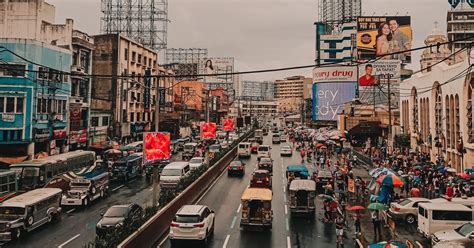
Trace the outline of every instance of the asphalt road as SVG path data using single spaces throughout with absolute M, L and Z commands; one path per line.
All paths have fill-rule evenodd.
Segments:
M 320 248 L 329 247 L 336 247 L 336 241 L 335 228 L 333 224 L 324 224 L 321 220 L 323 213 L 321 199 L 317 199 L 316 203 L 317 211 L 316 217 L 310 219 L 299 217 L 300 218 L 291 217 L 287 203 L 288 195 L 285 176 L 286 166 L 292 164 L 300 164 L 300 156 L 296 151 L 292 157 L 280 157 L 280 145 L 272 145 L 272 157 L 274 161 L 273 174 L 273 194 L 272 207 L 274 215 L 272 231 L 245 231 L 240 228 L 240 197 L 245 188 L 249 187 L 250 176 L 256 167 L 256 157 L 255 153 L 247 162 L 246 173 L 243 178 L 228 177 L 226 173 L 223 173 L 216 183 L 202 198 L 198 203 L 208 206 L 216 211 L 216 222 L 215 233 L 208 246 L 209 247 L 220 247 L 224 248 L 231 247 L 243 247 L 247 248 L 254 247 L 262 248 L 271 247 L 316 247 Z M 354 241 L 350 238 L 345 238 L 346 247 L 354 247 Z M 169 240 L 164 240 L 158 247 L 171 247 Z M 267 136 L 264 140 L 264 144 L 271 144 L 271 136 Z M 183 247 L 191 247 L 190 244 L 183 243 Z M 311 172 L 313 168 L 309 168 Z
M 96 236 L 95 231 L 96 224 L 100 220 L 101 216 L 108 208 L 114 205 L 123 204 L 131 202 L 135 202 L 143 206 L 152 204 L 152 185 L 147 183 L 144 176 L 143 177 L 130 180 L 128 183 L 119 183 L 111 182 L 109 196 L 103 199 L 98 199 L 86 208 L 78 207 L 70 207 L 64 208 L 61 218 L 58 222 L 45 225 L 23 236 L 20 240 L 7 243 L 5 247 L 32 248 L 44 247 L 81 248 L 86 244 L 94 240 Z M 181 156 L 179 152 L 171 160 L 180 160 Z

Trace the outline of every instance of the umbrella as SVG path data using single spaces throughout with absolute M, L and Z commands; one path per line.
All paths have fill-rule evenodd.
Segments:
M 470 174 L 464 173 L 459 173 L 458 176 L 464 179 L 469 179 L 470 178 Z
M 322 148 L 320 147 L 324 146 L 324 144 L 318 143 L 316 146 L 317 149 Z
M 329 140 L 325 142 L 326 144 L 331 145 L 335 145 L 336 143 L 336 142 L 332 140 Z
M 327 149 L 327 146 L 324 146 L 324 145 L 319 148 L 321 149 Z
M 399 159 L 403 159 L 404 156 L 402 155 L 398 155 L 397 158 Z
M 372 203 L 370 204 L 369 204 L 367 208 L 371 210 L 385 210 L 385 208 L 386 208 L 384 204 L 380 203 Z
M 347 141 L 347 139 L 345 138 L 341 138 L 340 141 Z
M 357 206 L 353 206 L 347 209 L 349 211 L 354 211 L 365 210 L 365 207 L 356 205 Z
M 375 243 L 368 246 L 368 248 L 407 248 L 407 245 L 404 244 L 400 242 L 392 242 L 382 241 L 384 242 Z
M 474 169 L 472 168 L 468 169 L 463 170 L 467 173 L 474 173 Z
M 324 194 L 319 194 L 321 195 L 317 195 L 320 197 L 327 200 L 334 201 L 335 201 L 334 197 Z
M 386 176 L 382 176 L 378 177 L 377 182 L 378 183 L 381 185 L 385 185 L 389 186 L 400 187 L 404 185 L 404 184 L 403 180 L 399 177 L 395 175 L 384 175 Z
M 445 171 L 453 173 L 457 172 L 456 169 L 452 168 L 449 168 Z
M 420 165 L 412 167 L 417 170 L 422 170 L 422 166 L 418 166 Z
M 335 140 L 339 140 L 340 138 L 340 137 L 335 135 L 335 136 L 330 137 L 330 139 Z

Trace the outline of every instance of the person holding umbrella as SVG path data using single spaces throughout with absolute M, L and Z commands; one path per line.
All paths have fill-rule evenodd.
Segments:
M 374 239 L 377 239 L 377 233 L 379 238 L 380 236 L 381 238 L 381 223 L 379 215 L 379 210 L 375 210 L 371 212 L 371 217 L 373 225 L 374 231 Z

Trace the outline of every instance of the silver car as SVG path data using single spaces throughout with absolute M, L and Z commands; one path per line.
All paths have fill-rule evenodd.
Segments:
M 204 165 L 205 161 L 203 157 L 196 157 L 192 158 L 189 162 L 190 169 L 193 170 L 197 169 L 203 165 Z
M 446 242 L 450 243 L 455 242 L 463 242 L 474 241 L 474 220 L 473 222 L 469 222 L 455 229 L 435 232 L 432 236 L 431 241 L 433 246 L 441 242 Z

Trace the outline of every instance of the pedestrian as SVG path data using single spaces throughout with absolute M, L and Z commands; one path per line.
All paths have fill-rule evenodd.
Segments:
M 345 221 L 341 214 L 338 214 L 335 221 L 336 231 L 337 241 L 336 239 L 337 245 L 337 247 L 344 247 L 343 241 L 344 231 L 344 225 Z
M 379 215 L 379 210 L 374 210 L 376 211 L 372 211 L 371 216 L 372 221 L 374 230 L 374 238 L 376 241 L 377 237 L 381 237 L 381 223 Z
M 361 226 L 360 215 L 357 213 L 354 217 L 355 233 L 356 235 L 360 235 L 361 233 Z

